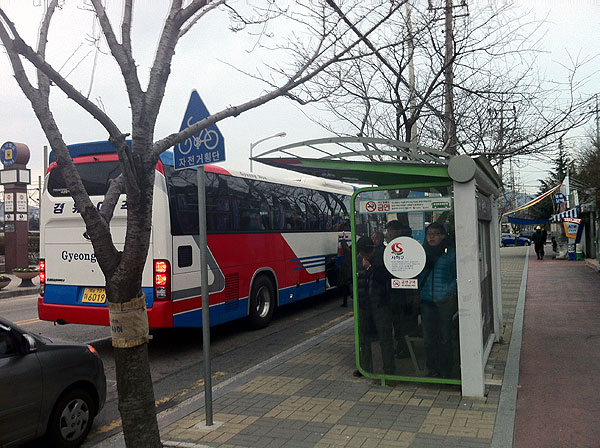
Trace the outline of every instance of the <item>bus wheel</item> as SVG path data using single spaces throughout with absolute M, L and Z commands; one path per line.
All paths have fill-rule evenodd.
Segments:
M 263 275 L 257 278 L 254 282 L 251 293 L 250 302 L 249 317 L 248 317 L 250 325 L 253 329 L 258 329 L 266 327 L 269 323 L 273 314 L 275 306 L 275 297 L 273 284 L 269 278 Z

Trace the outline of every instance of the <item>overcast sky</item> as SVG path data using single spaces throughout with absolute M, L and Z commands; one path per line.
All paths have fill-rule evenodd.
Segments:
M 264 85 L 238 72 L 226 62 L 252 72 L 264 60 L 272 61 L 273 53 L 256 51 L 257 37 L 242 33 L 234 34 L 227 30 L 228 22 L 225 14 L 217 12 L 185 36 L 178 46 L 155 134 L 156 139 L 178 130 L 192 89 L 197 89 L 211 113 L 248 100 L 266 90 Z M 102 106 L 124 131 L 128 132 L 130 119 L 124 98 L 124 89 L 116 64 L 106 55 L 96 52 L 84 42 L 86 34 L 98 34 L 99 30 L 94 28 L 91 14 L 77 8 L 71 0 L 62 11 L 57 12 L 51 29 L 47 54 L 51 64 L 81 90 Z M 301 107 L 287 99 L 278 99 L 259 108 L 220 122 L 218 126 L 225 137 L 227 161 L 223 166 L 235 169 L 249 170 L 249 143 L 283 131 L 288 136 L 264 142 L 255 148 L 255 155 L 278 145 L 327 136 L 324 130 L 305 116 L 326 121 L 331 119 L 312 106 Z M 600 0 L 513 0 L 514 4 L 532 11 L 537 19 L 547 18 L 543 48 L 549 52 L 539 57 L 540 70 L 550 77 L 564 72 L 560 67 L 569 53 L 574 57 L 589 58 L 596 54 L 600 33 Z M 35 184 L 42 173 L 43 162 L 42 149 L 47 142 L 27 100 L 13 78 L 8 59 L 2 50 L 0 57 L 0 144 L 6 141 L 24 142 L 33 153 L 29 164 Z M 106 131 L 54 88 L 51 104 L 65 141 L 71 143 L 107 139 Z M 164 12 L 155 2 L 138 0 L 134 23 L 134 53 L 142 75 L 153 57 L 157 37 Z M 0 0 L 1 4 L 28 43 L 35 47 L 38 27 L 44 0 Z M 520 179 L 530 192 L 537 190 L 537 178 L 547 176 L 543 171 L 548 166 L 530 158 L 520 168 Z M 119 27 L 120 1 L 106 0 L 113 12 L 113 27 Z M 588 83 L 585 93 L 592 94 L 600 90 L 600 82 L 593 80 Z M 595 58 L 587 72 L 600 68 L 600 61 Z M 282 25 L 273 24 L 275 35 L 283 35 Z M 274 172 L 256 163 L 253 171 Z M 470 0 L 469 5 L 473 8 L 483 1 Z M 584 135 L 582 129 L 572 135 Z M 495 0 L 497 4 L 508 0 Z

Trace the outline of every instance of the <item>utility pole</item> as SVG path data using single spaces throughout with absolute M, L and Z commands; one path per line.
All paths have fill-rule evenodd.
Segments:
M 458 150 L 458 141 L 456 131 L 456 122 L 454 112 L 453 80 L 454 46 L 454 39 L 453 24 L 454 18 L 468 16 L 468 8 L 467 13 L 455 15 L 453 9 L 456 8 L 468 7 L 467 0 L 460 0 L 460 5 L 454 5 L 452 0 L 445 0 L 445 6 L 441 7 L 434 7 L 431 0 L 429 0 L 429 10 L 444 9 L 445 19 L 445 44 L 444 67 L 445 86 L 444 97 L 444 150 L 451 154 L 457 154 Z
M 417 130 L 417 126 L 416 121 L 413 122 L 416 112 L 416 94 L 414 61 L 414 45 L 412 25 L 411 14 L 411 10 L 412 6 L 408 2 L 406 6 L 407 10 L 407 26 L 409 38 L 408 37 L 409 59 L 409 94 L 410 116 L 411 123 L 410 134 L 410 143 L 418 143 Z
M 457 145 L 456 126 L 454 112 L 453 77 L 454 40 L 453 31 L 453 0 L 446 0 L 445 13 L 445 57 L 444 61 L 445 65 L 444 73 L 445 79 L 445 102 L 444 106 L 445 136 L 445 147 L 447 152 L 451 154 L 457 154 Z
M 596 144 L 597 148 L 600 148 L 600 124 L 599 109 L 598 98 L 598 94 L 596 94 L 595 96 L 596 102 L 595 107 L 596 135 Z
M 499 167 L 499 175 L 502 182 L 503 170 L 503 165 L 504 161 L 502 157 L 503 157 L 504 147 L 504 135 L 503 116 L 504 110 L 501 106 L 500 112 L 500 116 L 499 139 L 499 143 L 498 147 L 500 160 Z
M 493 119 L 499 118 L 500 121 L 498 131 L 498 139 L 496 152 L 495 156 L 499 159 L 498 168 L 498 173 L 501 179 L 503 175 L 503 167 L 505 151 L 505 135 L 507 131 L 515 131 L 517 124 L 517 117 L 516 107 L 509 108 L 505 108 L 503 99 L 501 96 L 500 101 L 501 105 L 499 109 L 491 108 L 488 110 Z M 513 112 L 513 117 L 514 127 L 505 127 L 505 112 Z M 510 154 L 508 158 L 510 162 L 511 160 Z

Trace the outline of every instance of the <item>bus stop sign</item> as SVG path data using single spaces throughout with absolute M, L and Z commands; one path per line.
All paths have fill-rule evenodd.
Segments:
M 175 169 L 182 169 L 225 161 L 225 149 L 224 138 L 216 124 L 213 124 L 197 133 L 180 143 L 174 146 Z M 181 126 L 180 130 L 181 132 L 195 123 L 207 118 L 210 114 L 196 90 L 193 90 Z

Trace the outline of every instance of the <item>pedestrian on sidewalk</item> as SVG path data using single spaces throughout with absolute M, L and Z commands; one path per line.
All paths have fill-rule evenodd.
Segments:
M 535 231 L 532 237 L 534 244 L 536 254 L 538 260 L 543 260 L 545 254 L 544 251 L 544 247 L 546 243 L 547 235 L 547 231 L 540 226 L 537 226 Z

